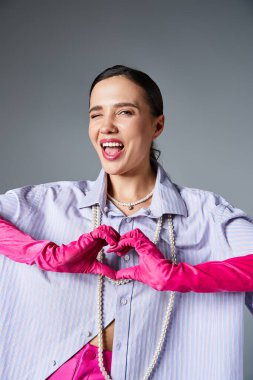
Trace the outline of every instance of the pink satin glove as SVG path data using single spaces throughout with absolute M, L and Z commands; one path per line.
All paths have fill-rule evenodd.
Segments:
M 124 256 L 130 249 L 134 248 L 139 255 L 139 265 L 123 269 L 117 271 L 116 279 L 124 279 L 128 278 L 142 282 L 157 290 L 164 290 L 165 276 L 171 262 L 165 259 L 161 252 L 157 248 L 155 245 L 140 229 L 137 228 L 122 235 L 116 246 L 107 249 L 107 252 L 115 252 L 119 256 Z M 165 266 L 165 261 L 168 262 Z
M 139 255 L 139 265 L 119 270 L 116 275 L 116 279 L 132 279 L 142 282 L 159 291 L 176 291 L 185 293 L 190 291 L 207 293 L 212 292 L 239 291 L 243 292 L 248 291 L 253 291 L 253 254 L 229 259 L 222 261 L 212 261 L 199 264 L 193 266 L 186 263 L 173 264 L 170 260 L 165 259 L 160 250 L 138 228 L 137 228 L 122 235 L 117 245 L 108 249 L 107 252 L 114 252 L 121 257 L 128 252 L 133 247 Z
M 67 245 L 63 244 L 59 246 L 53 242 L 45 240 L 35 240 L 27 234 L 19 230 L 12 224 L 0 218 L 0 253 L 15 261 L 31 265 L 35 264 L 40 268 L 44 270 L 56 272 L 84 273 L 101 274 L 116 280 L 116 271 L 104 264 L 99 262 L 96 258 L 100 250 L 106 245 L 115 245 L 120 237 L 117 231 L 111 227 L 103 224 L 89 233 L 82 234 L 77 241 L 72 242 Z

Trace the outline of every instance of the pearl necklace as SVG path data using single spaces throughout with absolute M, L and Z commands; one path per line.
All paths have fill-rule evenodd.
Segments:
M 135 207 L 133 206 L 141 203 L 144 202 L 152 196 L 154 189 L 149 193 L 149 194 L 140 200 L 133 202 L 128 203 L 126 202 L 121 202 L 115 199 L 107 193 L 107 197 L 112 200 L 117 204 L 122 206 L 126 206 L 131 210 Z
M 125 280 L 113 280 L 106 276 L 98 275 L 97 298 L 97 316 L 98 338 L 98 359 L 100 370 L 106 380 L 112 380 L 106 370 L 104 366 L 103 357 L 103 313 L 102 309 L 103 303 L 103 277 L 105 277 L 112 282 L 117 285 L 121 285 L 132 280 L 127 279 Z M 171 291 L 169 301 L 167 306 L 162 326 L 162 330 L 161 335 L 154 354 L 152 358 L 149 366 L 142 380 L 148 380 L 151 375 L 153 370 L 156 365 L 164 343 L 169 322 L 171 313 L 173 308 L 175 297 L 175 291 Z M 175 240 L 173 228 L 173 221 L 170 213 L 168 217 L 169 227 L 169 235 L 171 251 L 172 261 L 176 265 L 176 253 Z M 99 204 L 92 206 L 92 229 L 97 228 L 102 222 L 102 215 Z M 153 242 L 156 244 L 158 242 L 162 224 L 162 215 L 158 220 Z M 103 256 L 104 252 L 103 248 L 98 254 L 97 259 L 98 261 L 103 262 Z

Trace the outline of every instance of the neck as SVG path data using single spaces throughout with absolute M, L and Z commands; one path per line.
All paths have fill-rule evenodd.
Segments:
M 107 174 L 108 183 L 107 192 L 114 198 L 122 202 L 130 203 L 140 199 L 144 197 L 153 190 L 156 180 L 156 172 L 152 167 L 149 162 L 144 168 L 139 169 L 135 169 L 130 172 L 128 172 L 118 175 Z

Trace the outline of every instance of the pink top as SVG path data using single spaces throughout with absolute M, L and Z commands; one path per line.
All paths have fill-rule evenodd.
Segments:
M 88 342 L 86 345 L 67 361 L 45 380 L 94 380 L 105 380 L 100 370 L 98 363 L 98 348 Z M 112 351 L 107 350 L 103 350 L 104 365 L 108 373 L 110 374 L 111 369 Z

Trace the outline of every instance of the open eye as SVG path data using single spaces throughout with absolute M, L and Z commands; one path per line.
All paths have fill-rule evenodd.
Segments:
M 123 110 L 119 112 L 122 113 L 122 112 L 125 113 L 130 114 L 131 116 L 132 112 L 128 110 Z

